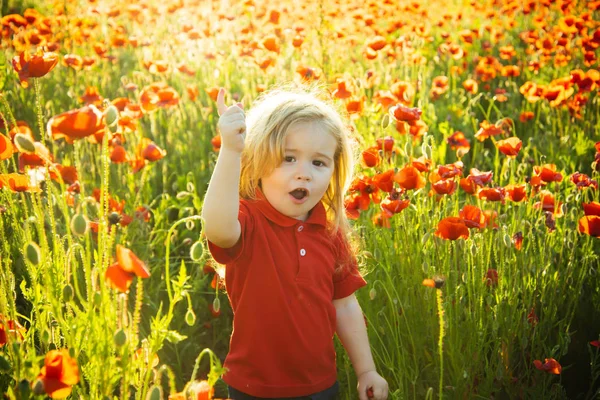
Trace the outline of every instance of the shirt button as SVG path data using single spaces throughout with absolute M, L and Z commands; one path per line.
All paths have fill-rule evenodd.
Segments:
M 304 227 L 301 225 L 298 227 L 298 230 L 299 232 L 303 230 Z
M 300 251 L 300 255 L 303 256 L 305 256 L 306 252 L 306 251 L 305 249 L 301 249 Z

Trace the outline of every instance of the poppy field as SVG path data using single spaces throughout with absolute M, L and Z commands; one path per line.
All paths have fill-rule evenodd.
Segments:
M 390 399 L 593 399 L 600 395 L 600 110 L 600 1 L 537 0 L 363 1 L 166 0 L 158 1 L 75 0 L 1 0 L 0 109 L 0 389 L 6 399 L 58 398 L 97 399 L 225 399 L 228 391 L 220 377 L 233 322 L 220 266 L 210 259 L 202 233 L 201 204 L 219 151 L 216 98 L 220 86 L 227 90 L 227 103 L 240 102 L 248 109 L 260 93 L 283 82 L 320 84 L 349 122 L 356 148 L 357 170 L 344 202 L 359 246 L 357 257 L 368 286 L 358 291 L 378 372 L 389 382 Z M 357 399 L 355 375 L 341 343 L 335 337 L 341 400 Z

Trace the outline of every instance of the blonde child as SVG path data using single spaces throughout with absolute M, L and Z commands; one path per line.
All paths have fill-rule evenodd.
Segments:
M 388 384 L 376 371 L 369 345 L 363 314 L 354 292 L 365 285 L 345 236 L 350 229 L 343 205 L 344 192 L 351 180 L 353 160 L 346 124 L 330 104 L 318 99 L 315 92 L 294 89 L 270 91 L 262 96 L 246 117 L 241 103 L 226 107 L 222 87 L 217 99 L 221 148 L 205 198 L 202 213 L 204 229 L 213 259 L 226 266 L 225 279 L 227 292 L 234 314 L 230 348 L 224 364 L 227 370 L 222 379 L 229 385 L 229 397 L 235 400 L 268 398 L 329 400 L 336 398 L 338 387 L 333 337 L 336 332 L 349 356 L 357 376 L 359 399 L 387 399 Z

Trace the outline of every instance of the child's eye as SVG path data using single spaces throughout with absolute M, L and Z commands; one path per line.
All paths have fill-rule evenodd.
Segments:
M 316 166 L 321 167 L 321 166 L 325 166 L 327 165 L 323 162 L 319 160 L 315 160 L 314 162 L 313 160 L 313 164 Z
M 284 161 L 289 162 L 291 162 L 295 161 L 295 157 L 291 156 L 285 156 L 284 159 Z

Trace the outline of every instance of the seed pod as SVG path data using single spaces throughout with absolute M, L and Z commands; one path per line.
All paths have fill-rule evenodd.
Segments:
M 29 136 L 26 135 L 21 133 L 17 133 L 14 137 L 14 143 L 20 153 L 35 153 L 36 151 L 34 143 Z
M 67 302 L 73 299 L 74 292 L 73 287 L 69 284 L 68 284 L 63 287 L 63 299 L 66 303 Z
M 39 247 L 36 243 L 31 241 L 26 245 L 25 250 L 25 254 L 28 261 L 35 266 L 39 265 L 39 264 L 41 260 L 41 252 Z
M 89 226 L 89 222 L 85 216 L 85 215 L 77 213 L 78 214 L 75 214 L 71 220 L 71 222 L 70 226 L 72 231 L 75 235 L 82 236 L 86 234 Z
M 114 342 L 117 347 L 122 347 L 127 341 L 127 335 L 126 333 L 123 329 L 119 329 L 115 334 L 113 338 Z
M 33 394 L 38 395 L 43 395 L 45 394 L 45 390 L 43 381 L 40 379 L 36 379 L 32 387 Z
M 115 225 L 117 224 L 121 221 L 121 217 L 122 218 L 120 214 L 116 212 L 111 212 L 108 216 L 108 220 L 111 225 Z
M 196 320 L 196 316 L 192 309 L 188 309 L 186 315 L 185 314 L 185 319 L 186 323 L 190 326 L 193 326 Z
M 146 395 L 146 400 L 161 400 L 163 399 L 163 395 L 162 388 L 159 386 L 155 385 L 149 390 L 147 397 Z
M 199 261 L 202 257 L 204 253 L 204 247 L 202 241 L 198 240 L 192 246 L 190 250 L 190 256 L 193 261 Z

